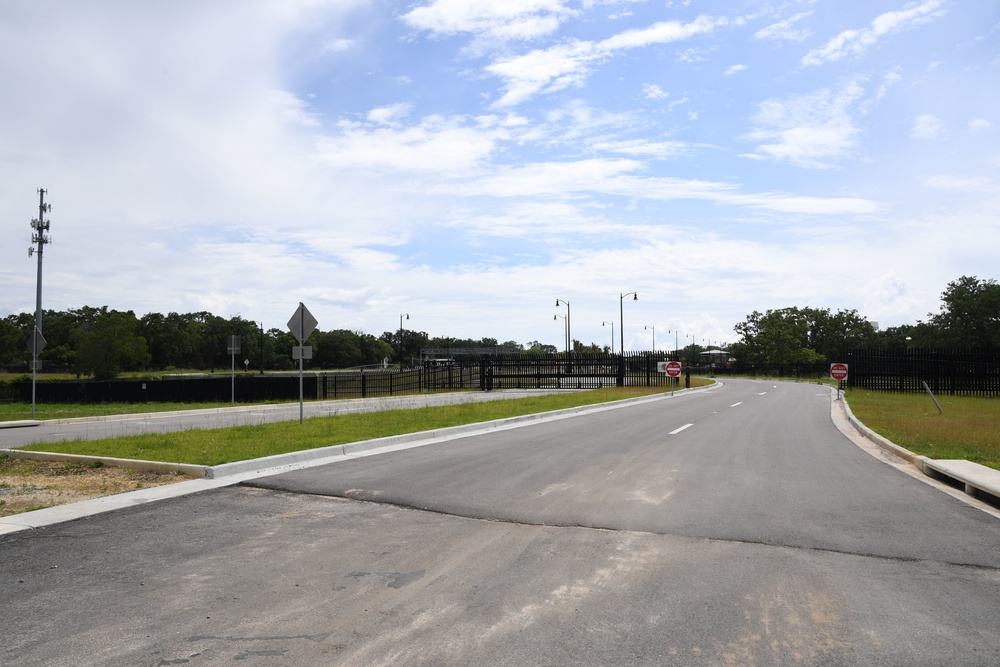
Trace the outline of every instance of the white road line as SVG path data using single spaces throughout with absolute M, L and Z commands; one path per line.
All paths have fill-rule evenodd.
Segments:
M 669 433 L 670 435 L 674 435 L 679 433 L 692 426 L 694 425 L 692 424 L 687 424 L 683 426 L 674 430 Z
M 756 395 L 761 396 L 762 396 L 767 394 L 768 392 L 764 391 L 766 392 L 761 392 Z
M 736 407 L 742 404 L 742 401 L 731 405 L 730 407 Z

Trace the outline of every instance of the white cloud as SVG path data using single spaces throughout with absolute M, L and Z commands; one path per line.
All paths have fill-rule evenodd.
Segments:
M 786 161 L 801 167 L 812 168 L 825 168 L 831 166 L 832 162 L 848 157 L 854 150 L 859 132 L 852 119 L 852 111 L 865 92 L 857 82 L 851 82 L 838 89 L 824 89 L 808 95 L 795 96 L 785 100 L 771 99 L 760 104 L 753 120 L 756 127 L 745 136 L 752 141 L 764 141 L 756 147 L 754 157 Z
M 341 38 L 337 38 L 328 42 L 325 47 L 325 51 L 332 53 L 339 53 L 348 51 L 356 45 L 356 41 L 351 39 Z
M 575 40 L 548 48 L 535 50 L 523 55 L 500 59 L 486 67 L 486 71 L 503 79 L 505 92 L 493 105 L 497 107 L 512 106 L 522 103 L 537 94 L 554 92 L 575 85 L 582 85 L 592 69 L 603 61 L 614 56 L 618 51 L 681 40 L 709 32 L 720 26 L 728 24 L 726 20 L 702 16 L 687 24 L 672 21 L 657 23 L 646 28 L 628 30 L 598 42 Z
M 402 16 L 402 20 L 411 27 L 441 35 L 471 33 L 484 40 L 504 42 L 512 40 L 527 40 L 550 34 L 557 30 L 561 22 L 575 13 L 564 0 L 506 0 L 499 2 L 492 0 L 433 0 L 427 4 L 416 7 Z
M 993 127 L 993 123 L 985 119 L 980 118 L 972 120 L 968 123 L 968 127 L 970 131 L 975 132 L 979 132 L 987 130 Z
M 721 26 L 727 25 L 728 21 L 723 18 L 714 18 L 703 15 L 688 23 L 681 23 L 676 21 L 660 22 L 645 28 L 628 30 L 597 43 L 598 52 L 612 52 L 617 50 L 644 47 L 654 44 L 661 44 L 684 40 L 702 34 L 708 33 Z
M 397 125 L 398 121 L 408 116 L 412 109 L 412 105 L 408 103 L 399 103 L 376 108 L 369 111 L 366 115 L 367 121 L 381 125 Z
M 911 137 L 919 139 L 935 139 L 939 137 L 943 131 L 943 124 L 940 119 L 930 114 L 923 114 L 916 118 L 910 133 Z
M 685 142 L 675 141 L 652 141 L 644 139 L 634 139 L 636 140 L 598 141 L 591 144 L 592 149 L 599 151 L 618 153 L 638 157 L 648 157 L 658 159 L 669 159 L 688 154 L 690 147 Z
M 642 90 L 645 97 L 649 99 L 664 99 L 668 97 L 669 93 L 656 84 L 643 84 Z
M 809 52 L 802 58 L 802 65 L 807 67 L 821 65 L 827 62 L 838 61 L 851 56 L 859 56 L 887 35 L 902 31 L 908 28 L 928 23 L 946 13 L 941 8 L 945 0 L 924 0 L 923 2 L 906 5 L 903 10 L 884 13 L 876 17 L 868 28 L 845 30 L 829 40 L 824 46 Z
M 382 113 L 375 114 L 374 121 L 377 126 L 360 124 L 343 123 L 339 134 L 320 138 L 317 147 L 318 159 L 325 165 L 348 170 L 373 170 L 379 172 L 421 172 L 465 174 L 480 167 L 483 161 L 495 150 L 497 138 L 503 135 L 503 130 L 485 131 L 462 124 L 464 119 L 424 118 L 419 125 L 403 126 L 386 123 L 385 118 L 392 120 L 399 116 L 391 111 L 384 117 Z
M 729 67 L 725 70 L 724 74 L 727 76 L 749 69 L 749 66 L 744 64 L 738 64 Z
M 803 41 L 811 35 L 811 31 L 804 28 L 796 28 L 795 24 L 804 19 L 812 15 L 814 11 L 806 11 L 794 15 L 784 20 L 765 27 L 754 34 L 754 38 L 760 40 L 762 39 L 780 41 Z
M 922 178 L 921 182 L 924 186 L 944 191 L 989 194 L 997 192 L 998 184 L 990 178 L 984 177 L 962 177 L 946 175 L 936 175 Z
M 284 91 L 275 90 L 270 92 L 270 96 L 273 103 L 277 109 L 280 115 L 291 123 L 308 127 L 314 127 L 319 125 L 318 117 L 316 113 L 310 112 L 307 104 L 291 93 Z
M 494 103 L 495 107 L 515 106 L 540 93 L 546 93 L 564 89 L 570 86 L 582 84 L 589 72 L 591 64 L 604 55 L 595 53 L 593 42 L 572 42 L 541 50 L 536 50 L 524 55 L 496 62 L 486 67 L 487 71 L 506 80 L 505 92 L 501 98 Z

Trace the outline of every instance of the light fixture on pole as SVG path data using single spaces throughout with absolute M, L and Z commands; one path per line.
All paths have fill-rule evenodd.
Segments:
M 652 350 L 655 354 L 655 325 L 648 325 L 644 327 L 644 330 L 651 330 L 653 331 L 652 338 Z
M 400 364 L 402 364 L 403 344 L 403 319 L 409 320 L 410 318 L 409 313 L 400 314 L 399 339 L 399 349 L 398 353 L 400 356 Z
M 611 346 L 610 350 L 613 354 L 614 342 L 615 338 L 614 337 L 614 326 L 615 322 L 611 321 L 603 321 L 602 326 L 611 324 Z
M 678 353 L 679 349 L 678 342 L 678 330 L 672 330 L 672 331 L 668 329 L 668 333 L 672 332 L 675 333 L 675 350 L 674 354 L 675 360 L 679 360 L 679 356 Z
M 620 327 L 620 339 L 621 354 L 624 355 L 624 349 L 623 312 L 623 301 L 626 296 L 633 295 L 633 301 L 638 301 L 637 292 L 630 292 L 628 293 L 620 293 L 620 319 L 619 323 Z
M 567 342 L 566 353 L 568 358 L 569 353 L 568 342 L 568 337 L 566 333 L 568 326 L 568 320 L 567 316 L 560 315 L 558 314 L 554 314 L 553 318 L 554 322 L 558 318 L 564 319 L 564 342 Z
M 571 325 L 570 302 L 560 299 L 556 299 L 555 306 L 565 305 L 567 310 L 566 317 L 566 345 L 567 357 L 570 353 L 572 340 L 571 337 Z

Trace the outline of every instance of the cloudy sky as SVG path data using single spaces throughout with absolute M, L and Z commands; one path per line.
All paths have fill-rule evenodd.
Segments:
M 937 313 L 945 284 L 963 275 L 1000 279 L 1000 4 L 992 0 L 391 0 L 11 0 L 0 5 L 0 315 L 34 311 L 36 262 L 27 256 L 40 188 L 48 189 L 53 243 L 44 249 L 43 306 L 56 310 L 100 305 L 142 313 L 208 311 L 282 327 L 302 300 L 324 329 L 357 329 L 377 335 L 404 325 L 435 335 L 563 344 L 565 309 L 555 299 L 571 302 L 572 338 L 608 345 L 623 320 L 625 349 L 673 348 L 673 343 L 735 341 L 732 327 L 752 311 L 792 306 L 856 310 L 885 329 Z

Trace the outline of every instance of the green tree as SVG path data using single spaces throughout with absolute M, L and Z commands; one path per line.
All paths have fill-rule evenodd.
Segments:
M 734 329 L 742 338 L 729 349 L 743 366 L 779 369 L 814 365 L 846 358 L 847 349 L 876 344 L 878 336 L 873 325 L 854 310 L 833 312 L 828 309 L 790 307 L 761 313 L 754 310 L 745 321 L 735 325 Z
M 10 366 L 17 362 L 22 361 L 26 354 L 28 337 L 23 335 L 21 328 L 16 324 L 15 315 L 0 320 L 0 366 Z
M 544 344 L 536 340 L 527 343 L 526 347 L 528 353 L 533 354 L 551 355 L 557 353 L 557 349 L 556 346 L 549 344 Z
M 86 324 L 78 342 L 75 371 L 79 375 L 92 375 L 95 379 L 104 380 L 115 379 L 122 371 L 142 369 L 150 360 L 145 339 L 137 335 L 138 321 L 132 311 L 125 312 L 111 311 L 101 313 L 94 321 Z
M 1000 345 L 1000 285 L 993 279 L 982 280 L 976 277 L 962 276 L 957 280 L 949 282 L 941 297 L 943 307 L 939 314 L 929 314 L 929 324 L 941 331 L 943 342 L 950 346 L 992 348 Z

